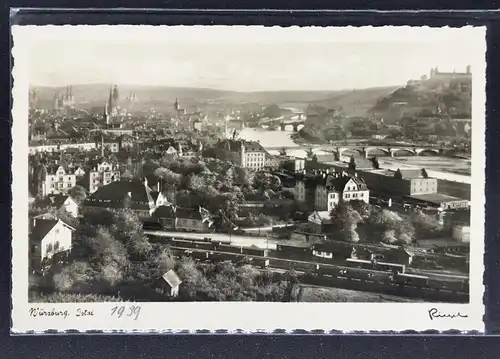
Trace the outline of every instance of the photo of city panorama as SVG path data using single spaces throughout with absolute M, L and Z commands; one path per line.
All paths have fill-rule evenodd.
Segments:
M 358 62 L 338 60 L 343 74 L 333 71 L 327 89 L 324 84 L 330 66 L 324 66 L 322 76 L 311 67 L 293 61 L 282 68 L 275 62 L 288 56 L 289 47 L 274 46 L 278 59 L 232 58 L 233 71 L 222 72 L 226 61 L 211 54 L 190 58 L 191 51 L 168 50 L 157 59 L 172 77 L 153 76 L 149 85 L 137 59 L 147 62 L 152 56 L 136 53 L 130 60 L 112 46 L 84 60 L 57 55 L 62 44 L 41 45 L 29 91 L 29 302 L 198 301 L 346 302 L 468 302 L 471 171 L 471 81 L 474 71 L 460 56 L 440 58 L 440 52 L 422 51 L 426 59 L 403 67 L 386 47 L 399 48 L 401 44 L 380 45 L 368 55 L 363 44 L 349 44 L 344 57 L 342 44 L 323 44 L 314 60 L 317 65 L 326 46 L 334 46 L 338 59 L 359 54 Z M 220 69 L 221 85 L 208 86 L 196 82 Z M 175 77 L 175 67 L 189 62 L 191 71 Z M 105 69 L 121 67 L 120 78 L 107 76 Z M 94 65 L 100 81 L 84 80 Z M 387 61 L 387 75 L 377 67 L 377 61 Z M 293 88 L 294 65 L 301 71 Z M 66 61 L 61 68 L 53 61 Z M 85 42 L 77 45 L 87 51 Z M 44 64 L 43 55 L 52 58 Z

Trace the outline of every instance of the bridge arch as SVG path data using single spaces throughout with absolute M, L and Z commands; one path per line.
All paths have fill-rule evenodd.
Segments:
M 363 151 L 364 150 L 355 148 L 347 147 L 343 147 L 338 149 L 338 154 L 339 158 L 342 156 L 351 156 L 358 157 L 363 155 Z
M 388 148 L 374 147 L 370 147 L 366 148 L 366 157 L 386 157 L 391 155 L 391 153 Z
M 391 156 L 394 157 L 402 157 L 415 156 L 416 154 L 414 150 L 409 148 L 393 148 L 395 149 L 391 149 Z
M 418 156 L 436 156 L 440 154 L 439 151 L 440 150 L 429 148 L 417 148 L 415 151 Z

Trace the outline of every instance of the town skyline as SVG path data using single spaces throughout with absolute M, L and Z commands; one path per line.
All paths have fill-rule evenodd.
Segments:
M 209 34 L 212 30 L 200 27 L 199 31 L 177 29 L 165 32 L 173 36 L 148 37 L 139 34 L 130 39 L 108 35 L 106 30 L 99 39 L 88 30 L 83 37 L 72 30 L 63 36 L 44 36 L 37 33 L 29 48 L 29 75 L 31 86 L 58 87 L 68 85 L 86 85 L 107 83 L 134 86 L 158 86 L 209 89 L 242 92 L 283 91 L 333 91 L 402 85 L 411 79 L 418 79 L 423 75 L 429 76 L 430 69 L 436 67 L 445 72 L 465 72 L 466 66 L 473 63 L 473 51 L 463 52 L 464 48 L 474 48 L 475 44 L 467 38 L 462 38 L 460 32 L 450 32 L 448 36 L 440 36 L 430 41 L 396 39 L 377 42 L 360 39 L 354 42 L 344 42 L 336 36 L 318 41 L 297 36 L 286 42 L 274 42 L 270 39 L 249 39 L 242 35 L 241 42 L 230 38 L 203 42 L 201 36 L 211 40 Z

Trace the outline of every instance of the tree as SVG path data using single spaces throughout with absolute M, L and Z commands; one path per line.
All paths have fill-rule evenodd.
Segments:
M 187 188 L 193 190 L 198 191 L 203 189 L 206 185 L 202 177 L 197 175 L 190 175 L 188 178 L 187 184 Z
M 276 118 L 281 116 L 281 110 L 278 105 L 274 104 L 273 104 L 266 107 L 263 112 L 263 116 L 266 117 L 272 118 Z
M 399 168 L 394 172 L 394 178 L 397 179 L 403 179 L 402 173 L 401 172 Z
M 279 155 L 282 156 L 286 156 L 287 154 L 286 150 L 284 147 L 280 150 Z
M 83 203 L 87 196 L 87 191 L 83 186 L 77 185 L 76 186 L 70 189 L 69 192 L 68 192 L 71 197 L 75 199 L 75 201 L 79 204 Z
M 356 164 L 355 160 L 353 156 L 351 156 L 350 159 L 348 166 L 348 169 L 351 171 L 355 171 L 356 169 Z
M 437 219 L 430 216 L 421 211 L 416 211 L 411 213 L 410 218 L 411 222 L 415 229 L 416 234 L 421 238 L 429 237 L 433 237 L 441 234 L 443 230 L 443 226 Z
M 182 175 L 176 173 L 169 169 L 163 167 L 159 167 L 161 168 L 157 168 L 154 172 L 154 175 L 158 178 L 162 180 L 165 185 L 170 185 L 175 187 L 179 187 L 181 185 Z
M 425 168 L 422 168 L 421 170 L 421 174 L 423 178 L 428 178 L 428 174 Z
M 93 278 L 95 274 L 91 267 L 90 267 L 88 263 L 80 261 L 77 261 L 64 268 L 58 273 L 55 274 L 52 279 L 54 287 L 57 291 L 69 291 L 74 290 L 78 291 L 83 289 L 83 287 L 86 287 Z
M 273 175 L 267 172 L 259 172 L 255 174 L 254 179 L 254 187 L 262 192 L 267 189 L 271 189 L 274 191 L 278 191 L 281 187 L 281 181 L 279 177 L 275 175 Z
M 379 169 L 380 167 L 379 162 L 377 158 L 378 157 L 374 157 L 372 158 L 371 159 L 372 165 L 374 169 Z
M 356 230 L 358 225 L 362 220 L 361 215 L 348 204 L 340 203 L 331 211 L 330 215 L 333 221 L 334 226 L 335 226 L 344 240 L 351 242 L 358 242 L 360 238 Z

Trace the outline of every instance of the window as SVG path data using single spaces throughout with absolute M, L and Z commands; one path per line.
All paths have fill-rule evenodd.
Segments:
M 59 248 L 59 243 L 57 240 L 54 245 L 54 249 L 56 252 Z
M 196 220 L 192 220 L 192 225 L 195 226 L 196 224 Z
M 50 243 L 46 245 L 46 250 L 47 252 L 51 252 L 52 250 L 52 244 Z
M 55 234 L 59 234 L 59 229 L 56 229 L 55 232 Z
M 346 193 L 348 194 L 345 194 L 345 198 L 350 198 L 350 194 Z

